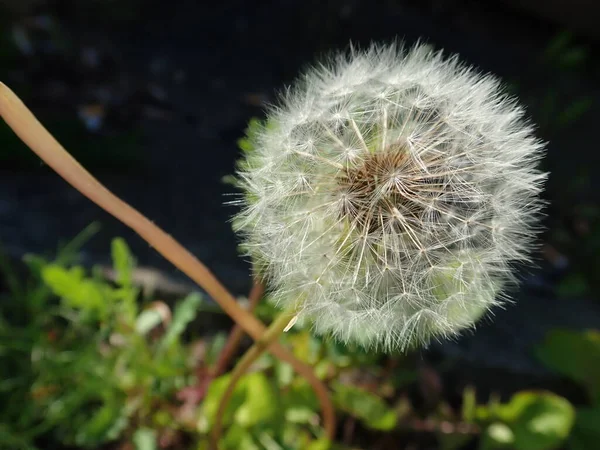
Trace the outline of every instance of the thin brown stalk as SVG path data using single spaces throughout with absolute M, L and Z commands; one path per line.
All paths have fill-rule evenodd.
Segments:
M 7 86 L 0 82 L 0 115 L 24 143 L 63 178 L 85 196 L 136 232 L 169 261 L 187 275 L 206 291 L 236 323 L 255 340 L 260 339 L 266 327 L 251 314 L 240 307 L 233 296 L 212 273 L 209 269 L 179 243 L 138 211 L 114 195 L 79 164 L 56 140 L 43 126 L 23 103 Z M 278 342 L 272 342 L 268 350 L 278 358 L 290 364 L 301 375 L 309 381 L 321 403 L 324 425 L 329 437 L 333 438 L 335 431 L 335 415 L 326 387 L 315 375 L 311 367 L 298 360 Z
M 212 373 L 212 377 L 217 377 L 224 373 L 230 361 L 235 354 L 238 348 L 244 333 L 244 331 L 240 325 L 237 322 L 233 327 L 229 335 L 225 345 L 219 356 L 218 360 Z M 264 285 L 255 279 L 248 298 L 248 312 L 252 313 L 262 298 L 264 291 Z

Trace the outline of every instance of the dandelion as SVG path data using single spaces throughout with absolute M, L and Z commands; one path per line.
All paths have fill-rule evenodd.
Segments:
M 448 58 L 420 43 L 409 50 L 400 45 L 374 46 L 365 51 L 350 50 L 310 70 L 283 97 L 278 107 L 272 108 L 265 126 L 254 126 L 249 133 L 245 158 L 239 163 L 238 182 L 243 191 L 242 209 L 233 222 L 258 272 L 268 281 L 275 302 L 295 309 L 300 319 L 310 318 L 317 333 L 329 333 L 344 342 L 355 342 L 367 347 L 404 350 L 415 345 L 425 345 L 433 338 L 451 337 L 471 326 L 491 308 L 508 300 L 507 287 L 516 281 L 514 264 L 528 260 L 543 205 L 538 196 L 546 175 L 536 168 L 544 149 L 516 101 L 502 92 L 499 80 L 460 63 L 456 56 Z

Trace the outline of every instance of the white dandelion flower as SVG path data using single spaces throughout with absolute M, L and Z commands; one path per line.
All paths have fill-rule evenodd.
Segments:
M 504 94 L 497 78 L 480 73 L 421 44 L 409 49 L 396 45 L 385 47 L 373 46 L 366 51 L 351 50 L 309 71 L 283 97 L 279 106 L 271 110 L 266 126 L 252 128 L 247 143 L 251 148 L 238 168 L 238 182 L 244 192 L 241 212 L 235 217 L 234 227 L 243 234 L 245 248 L 272 289 L 272 297 L 284 307 L 296 307 L 300 318 L 309 318 L 318 333 L 330 333 L 342 341 L 400 350 L 438 338 L 449 337 L 474 324 L 486 311 L 506 300 L 505 287 L 515 279 L 513 263 L 527 260 L 537 229 L 542 203 L 538 197 L 546 175 L 536 168 L 544 149 L 515 100 Z

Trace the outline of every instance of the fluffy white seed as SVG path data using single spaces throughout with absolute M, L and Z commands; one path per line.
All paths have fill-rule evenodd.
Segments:
M 300 318 L 309 317 L 318 333 L 331 333 L 342 341 L 390 349 L 402 349 L 452 335 L 474 324 L 488 309 L 506 300 L 505 287 L 514 280 L 513 263 L 527 260 L 542 204 L 538 197 L 545 175 L 535 168 L 543 152 L 543 144 L 533 136 L 532 128 L 523 118 L 523 110 L 503 92 L 498 81 L 420 44 L 410 49 L 395 45 L 384 47 L 373 46 L 365 52 L 350 50 L 309 71 L 283 97 L 279 107 L 272 109 L 266 125 L 249 133 L 250 150 L 239 166 L 238 181 L 244 192 L 241 211 L 233 222 L 244 238 L 244 246 L 271 287 L 272 297 L 284 307 L 295 306 Z

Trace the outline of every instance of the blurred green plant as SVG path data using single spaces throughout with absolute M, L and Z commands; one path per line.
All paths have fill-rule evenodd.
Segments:
M 142 309 L 138 303 L 139 291 L 132 283 L 133 259 L 125 242 L 117 237 L 112 244 L 112 260 L 119 279 L 114 284 L 102 279 L 97 271 L 90 273 L 80 266 L 69 264 L 61 253 L 53 262 L 33 255 L 25 258 L 30 274 L 28 282 L 22 283 L 4 258 L 2 262 L 2 272 L 9 288 L 8 298 L 0 303 L 0 401 L 4 406 L 0 412 L 0 448 L 33 448 L 36 440 L 50 433 L 61 444 L 92 448 L 113 440 L 131 435 L 131 428 L 161 429 L 180 426 L 175 417 L 175 393 L 192 381 L 195 362 L 190 360 L 190 348 L 180 340 L 187 324 L 194 319 L 202 299 L 199 294 L 192 294 L 177 303 L 171 321 L 166 321 L 153 306 Z M 134 440 L 146 442 L 150 439 L 134 433 Z
M 573 432 L 569 444 L 569 450 L 584 450 L 595 448 L 600 440 L 600 334 L 598 330 L 575 331 L 558 329 L 550 333 L 542 344 L 535 349 L 535 356 L 549 368 L 559 374 L 574 381 L 584 388 L 587 394 L 587 403 L 578 407 L 576 411 L 576 419 Z
M 114 239 L 111 246 L 112 264 L 117 275 L 114 283 L 102 278 L 98 269 L 87 270 L 74 262 L 79 247 L 96 230 L 92 226 L 58 252 L 53 260 L 30 255 L 25 258 L 26 270 L 22 274 L 3 256 L 0 264 L 0 344 L 0 448 L 35 450 L 55 445 L 94 449 L 112 442 L 129 443 L 127 448 L 142 450 L 165 448 L 207 450 L 208 438 L 222 394 L 228 385 L 230 374 L 219 376 L 203 391 L 205 370 L 216 362 L 223 345 L 224 335 L 196 337 L 189 329 L 204 301 L 195 293 L 176 303 L 170 320 L 167 305 L 155 299 L 143 299 L 133 281 L 135 261 L 123 239 Z M 300 359 L 313 365 L 318 376 L 327 382 L 344 428 L 353 430 L 335 442 L 328 442 L 320 422 L 318 401 L 310 385 L 287 365 L 267 353 L 261 356 L 239 382 L 223 419 L 227 430 L 219 444 L 222 449 L 281 449 L 338 450 L 362 448 L 355 443 L 393 436 L 400 440 L 416 432 L 433 436 L 441 450 L 456 450 L 464 448 L 530 450 L 560 449 L 567 441 L 570 450 L 587 449 L 600 438 L 597 431 L 600 357 L 599 332 L 576 333 L 557 330 L 536 351 L 536 355 L 551 368 L 583 385 L 590 394 L 590 404 L 575 408 L 567 399 L 546 391 L 519 391 L 504 403 L 493 397 L 486 403 L 478 403 L 474 389 L 466 389 L 458 410 L 441 396 L 425 409 L 406 395 L 423 389 L 418 360 L 411 355 L 392 357 L 318 338 L 299 324 L 283 336 L 283 342 Z M 270 302 L 261 302 L 256 312 L 261 319 L 269 322 L 277 314 Z
M 566 399 L 550 392 L 521 391 L 513 395 L 507 403 L 501 403 L 493 399 L 486 405 L 474 407 L 473 418 L 483 428 L 483 434 L 479 448 L 483 450 L 501 449 L 524 450 L 547 450 L 559 448 L 569 436 L 575 419 L 575 409 Z

